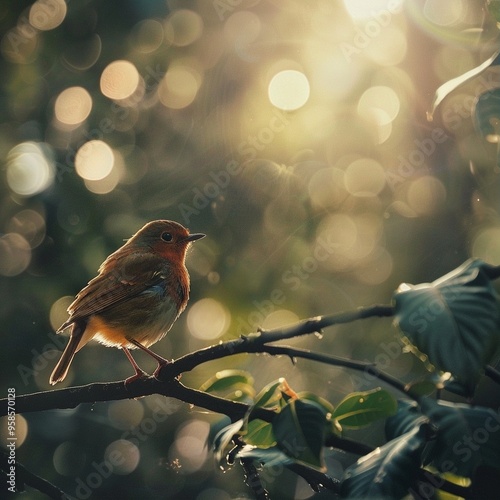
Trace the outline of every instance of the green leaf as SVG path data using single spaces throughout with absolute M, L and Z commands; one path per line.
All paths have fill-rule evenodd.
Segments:
M 487 6 L 489 13 L 493 16 L 497 23 L 497 25 L 500 21 L 500 1 L 498 0 L 489 0 L 488 2 L 488 6 Z
M 367 425 L 379 419 L 388 417 L 396 412 L 397 408 L 397 400 L 392 394 L 385 390 L 378 388 L 373 390 L 364 392 L 356 392 L 349 395 L 340 402 L 332 413 L 332 418 L 338 421 L 342 427 L 359 428 Z
M 287 455 L 296 460 L 323 471 L 325 470 L 322 457 L 322 451 L 325 434 L 328 424 L 325 410 L 319 405 L 313 402 L 305 400 L 291 399 L 288 403 L 273 420 L 272 424 L 273 432 L 277 441 L 278 447 L 284 451 Z
M 497 88 L 483 93 L 479 96 L 474 104 L 474 108 L 472 112 L 474 126 L 477 132 L 480 134 L 490 142 L 498 142 L 498 137 L 500 133 L 498 126 L 500 123 L 500 89 Z M 494 126 L 496 121 L 497 127 Z
M 239 433 L 244 425 L 245 421 L 244 419 L 241 419 L 225 427 L 220 431 L 217 434 L 214 439 L 214 451 L 215 457 L 218 463 L 222 463 L 225 456 L 226 449 L 231 442 L 234 436 Z
M 216 392 L 232 390 L 235 386 L 242 387 L 242 386 L 251 387 L 253 386 L 253 377 L 247 372 L 242 370 L 232 369 L 227 369 L 218 372 L 203 384 L 200 388 L 201 391 L 208 392 Z
M 432 121 L 435 111 L 441 102 L 452 92 L 464 84 L 476 77 L 492 65 L 500 64 L 500 50 L 493 54 L 481 64 L 463 74 L 448 81 L 443 84 L 436 90 L 431 108 L 427 115 L 429 120 Z
M 311 392 L 307 391 L 302 391 L 297 393 L 298 399 L 311 401 L 319 405 L 324 409 L 327 414 L 333 414 L 334 410 L 334 406 L 330 402 L 323 398 Z
M 371 499 L 380 498 L 400 499 L 406 496 L 410 487 L 414 484 L 421 464 L 421 455 L 427 441 L 428 426 L 423 422 L 408 432 L 378 448 L 371 453 L 361 458 L 354 464 L 346 469 L 342 482 L 341 491 L 341 498 Z
M 417 403 L 415 401 L 405 400 L 398 400 L 398 409 L 397 413 L 386 420 L 385 429 L 386 436 L 388 440 L 394 439 L 414 429 L 424 422 L 428 422 L 428 418 L 422 415 Z
M 260 447 L 261 448 L 268 448 L 276 445 L 276 439 L 273 433 L 272 424 L 259 419 L 255 419 L 248 422 L 245 434 L 243 435 L 243 439 L 247 444 Z
M 455 270 L 430 284 L 423 284 L 415 286 L 402 284 L 394 295 L 395 309 L 395 321 L 406 336 L 418 349 L 427 356 L 429 361 L 439 369 L 451 373 L 472 393 L 475 385 L 485 366 L 497 348 L 500 336 L 500 311 L 496 293 L 490 280 L 497 275 L 497 269 L 479 260 L 469 260 Z
M 281 383 L 281 379 L 265 386 L 257 395 L 253 404 L 253 408 L 266 407 L 278 407 L 278 403 L 281 398 L 281 393 L 279 390 Z
M 500 468 L 500 415 L 492 409 L 462 404 L 450 403 L 442 401 L 437 402 L 426 397 L 421 403 L 422 412 L 427 415 L 432 423 L 437 429 L 437 439 L 429 457 L 436 468 L 444 473 L 452 471 L 460 476 L 471 477 L 478 466 L 482 464 L 495 468 Z
M 443 402 L 437 402 L 429 398 L 421 398 L 421 410 L 415 402 L 400 401 L 398 413 L 386 421 L 386 434 L 388 439 L 392 439 L 401 435 L 424 422 L 430 421 L 435 429 L 435 438 L 430 442 L 423 455 L 423 463 L 432 465 L 442 472 L 450 472 L 466 477 L 471 477 L 478 465 L 484 464 L 494 468 L 500 468 L 500 414 L 488 408 Z
M 407 394 L 413 397 L 418 397 L 431 394 L 435 391 L 445 388 L 450 379 L 450 375 L 447 371 L 446 373 L 434 373 L 411 382 L 406 385 L 405 390 Z

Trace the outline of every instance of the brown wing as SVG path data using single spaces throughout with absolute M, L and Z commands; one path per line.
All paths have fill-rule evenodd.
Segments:
M 92 279 L 77 295 L 74 301 L 68 308 L 70 317 L 57 331 L 62 331 L 76 320 L 80 318 L 85 318 L 93 314 L 97 314 L 123 301 L 136 296 L 149 288 L 159 284 L 167 278 L 169 273 L 168 264 L 161 257 L 150 253 L 124 252 L 122 247 L 121 251 L 110 255 L 100 267 L 98 276 Z

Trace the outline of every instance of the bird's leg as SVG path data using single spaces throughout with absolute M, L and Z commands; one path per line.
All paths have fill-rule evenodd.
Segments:
M 135 371 L 135 375 L 134 375 L 130 377 L 125 380 L 125 386 L 126 386 L 136 380 L 142 378 L 148 377 L 149 375 L 140 368 L 137 364 L 127 348 L 123 346 L 121 348 L 125 354 L 132 365 Z
M 158 365 L 153 375 L 155 378 L 159 378 L 157 376 L 163 367 L 164 366 L 170 363 L 170 361 L 160 356 L 134 339 L 130 338 L 127 338 L 128 341 L 144 351 L 154 358 L 158 363 Z

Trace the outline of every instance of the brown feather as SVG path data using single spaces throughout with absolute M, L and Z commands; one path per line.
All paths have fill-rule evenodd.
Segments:
M 171 267 L 167 261 L 160 256 L 150 253 L 139 253 L 135 248 L 129 253 L 122 250 L 122 254 L 118 255 L 112 254 L 103 264 L 98 275 L 89 282 L 87 286 L 80 291 L 68 309 L 70 316 L 66 322 L 57 331 L 62 331 L 78 319 L 87 317 L 94 314 L 98 314 L 124 301 L 137 296 L 149 288 L 160 284 L 171 276 Z

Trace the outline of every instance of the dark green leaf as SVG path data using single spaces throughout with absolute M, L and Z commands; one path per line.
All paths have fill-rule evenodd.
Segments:
M 500 415 L 492 409 L 461 404 L 455 404 L 442 401 L 438 402 L 425 398 L 421 403 L 422 412 L 427 415 L 432 423 L 437 429 L 437 439 L 429 457 L 436 468 L 441 471 L 452 472 L 461 476 L 471 477 L 478 465 L 482 464 L 496 468 L 500 467 Z
M 478 133 L 491 142 L 495 142 L 498 140 L 495 136 L 499 135 L 500 131 L 493 126 L 494 122 L 500 123 L 500 89 L 497 88 L 483 93 L 476 100 L 472 114 L 475 128 Z
M 387 417 L 395 413 L 397 409 L 397 401 L 393 395 L 387 391 L 379 388 L 370 391 L 353 393 L 349 395 L 340 402 L 332 413 L 332 418 L 338 421 L 340 425 L 344 427 L 357 428 L 365 426 L 379 419 Z
M 408 338 L 438 369 L 450 372 L 472 392 L 475 383 L 497 347 L 500 336 L 500 311 L 496 293 L 489 278 L 496 273 L 496 268 L 478 260 L 469 260 L 455 270 L 430 284 L 412 285 L 401 285 L 394 296 L 396 314 L 395 321 Z
M 276 439 L 274 436 L 271 423 L 259 419 L 255 419 L 248 422 L 245 434 L 243 435 L 243 439 L 247 444 L 257 446 L 261 448 L 267 448 L 276 445 Z
M 227 369 L 218 372 L 201 386 L 199 390 L 206 392 L 210 392 L 227 391 L 232 389 L 237 385 L 241 388 L 242 386 L 251 387 L 253 386 L 253 377 L 247 372 L 242 370 L 232 369 Z
M 319 405 L 311 401 L 292 399 L 288 403 L 273 420 L 272 424 L 273 432 L 275 436 L 279 447 L 289 456 L 298 461 L 322 470 L 324 470 L 322 455 L 322 451 L 327 424 L 326 413 L 324 409 Z
M 428 418 L 422 415 L 416 402 L 407 400 L 398 400 L 398 409 L 397 413 L 386 420 L 385 429 L 386 436 L 388 440 L 394 439 L 406 433 L 411 431 L 415 428 L 420 426 L 423 422 L 427 422 Z
M 323 398 L 311 392 L 307 391 L 302 391 L 297 393 L 298 399 L 311 401 L 319 405 L 324 409 L 327 414 L 333 414 L 334 410 L 334 406 L 330 402 Z
M 281 384 L 281 380 L 278 380 L 267 385 L 258 393 L 255 399 L 253 407 L 255 408 L 262 407 L 278 407 L 278 402 L 281 398 L 281 392 L 279 391 L 279 387 Z
M 452 472 L 461 476 L 470 477 L 478 465 L 483 464 L 496 468 L 500 468 L 500 417 L 499 413 L 487 408 L 443 402 L 437 402 L 428 398 L 423 398 L 421 402 L 421 412 L 416 402 L 399 401 L 399 410 L 397 414 L 386 421 L 386 433 L 388 440 L 399 436 L 426 421 L 430 421 L 435 429 L 435 439 L 430 442 L 423 455 L 423 463 L 432 465 L 442 472 Z
M 427 441 L 428 425 L 423 423 L 360 459 L 354 464 L 346 469 L 342 483 L 341 494 L 342 498 L 372 499 L 381 498 L 399 499 L 407 495 L 409 489 L 414 483 L 421 464 L 421 455 Z

